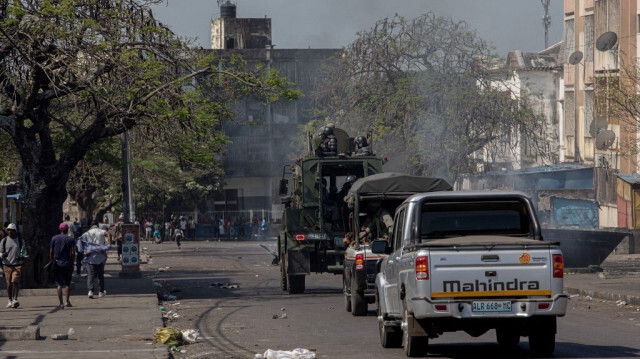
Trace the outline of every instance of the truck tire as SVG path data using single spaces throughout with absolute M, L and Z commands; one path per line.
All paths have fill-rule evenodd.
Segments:
M 376 290 L 376 311 L 378 319 L 379 333 L 381 345 L 384 348 L 399 348 L 402 344 L 402 333 L 398 330 L 399 328 L 395 327 L 391 328 L 385 324 L 385 319 L 380 306 L 379 295 Z
M 345 309 L 347 312 L 351 312 L 352 310 L 351 300 L 350 295 L 346 294 L 348 293 L 347 290 L 346 280 L 343 279 L 343 290 L 345 305 Z
M 407 357 L 418 357 L 425 356 L 427 352 L 428 342 L 429 338 L 426 336 L 415 336 L 411 335 L 411 333 L 413 322 L 412 315 L 408 311 L 406 304 L 407 303 L 403 303 L 404 310 L 403 313 L 403 319 L 401 328 L 403 332 L 402 339 L 403 351 Z
M 288 289 L 288 293 L 291 294 L 299 294 L 304 293 L 305 287 L 305 275 L 287 275 Z
M 352 276 L 351 285 L 351 304 L 352 310 L 351 312 L 353 316 L 366 316 L 368 309 L 368 304 L 364 295 L 364 291 L 359 291 L 357 288 L 357 283 Z
M 533 318 L 534 321 L 529 334 L 529 342 L 530 350 L 537 356 L 551 356 L 555 349 L 556 319 L 555 317 L 542 317 L 540 318 Z
M 280 279 L 281 290 L 283 291 L 287 291 L 288 289 L 287 279 L 286 266 L 286 262 L 284 254 L 280 254 L 280 270 L 281 274 Z
M 514 349 L 519 344 L 520 340 L 520 332 L 517 327 L 509 326 L 501 326 L 496 328 L 496 338 L 498 343 L 505 349 Z

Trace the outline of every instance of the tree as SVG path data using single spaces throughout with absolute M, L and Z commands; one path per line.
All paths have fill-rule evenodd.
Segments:
M 375 151 L 396 154 L 384 168 L 425 175 L 441 176 L 453 181 L 461 173 L 471 172 L 476 169 L 474 154 L 500 139 L 508 138 L 512 147 L 518 146 L 520 137 L 528 138 L 527 145 L 540 156 L 545 156 L 547 136 L 544 119 L 533 114 L 525 99 L 516 100 L 507 86 L 496 86 L 496 75 L 490 72 L 496 59 L 487 43 L 481 39 L 463 22 L 456 22 L 429 13 L 410 20 L 398 16 L 378 21 L 371 30 L 359 33 L 357 39 L 345 49 L 325 75 L 326 82 L 315 95 L 318 105 L 316 113 L 320 118 L 329 117 L 350 133 L 373 132 Z
M 603 71 L 601 76 L 595 77 L 595 97 L 596 101 L 594 111 L 595 120 L 590 129 L 596 138 L 596 146 L 601 145 L 598 150 L 616 149 L 613 151 L 621 156 L 620 163 L 627 162 L 629 169 L 637 168 L 638 164 L 637 156 L 640 151 L 637 138 L 640 122 L 640 64 L 637 58 L 631 59 L 624 51 L 620 51 L 618 69 Z M 608 125 L 619 125 L 619 140 Z M 616 163 L 609 157 L 609 164 Z
M 98 151 L 128 130 L 134 139 L 146 136 L 154 143 L 161 143 L 188 160 L 170 163 L 178 170 L 198 166 L 198 162 L 211 163 L 226 139 L 218 129 L 230 112 L 227 101 L 250 94 L 259 96 L 267 101 L 282 97 L 291 99 L 296 93 L 275 73 L 258 68 L 248 72 L 240 60 L 220 62 L 209 52 L 194 49 L 153 18 L 148 6 L 161 0 L 0 0 L 0 129 L 10 135 L 22 163 L 21 181 L 25 196 L 22 216 L 23 236 L 31 246 L 31 262 L 24 270 L 26 285 L 32 286 L 45 284 L 43 265 L 46 260 L 48 243 L 62 217 L 61 206 L 67 195 L 66 184 L 73 169 L 93 151 Z

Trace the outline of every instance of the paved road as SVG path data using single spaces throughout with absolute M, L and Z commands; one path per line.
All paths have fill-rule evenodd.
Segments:
M 382 349 L 379 344 L 374 306 L 370 305 L 369 315 L 365 317 L 354 317 L 345 312 L 341 290 L 341 277 L 328 274 L 307 276 L 307 293 L 300 295 L 288 295 L 279 290 L 279 268 L 270 264 L 273 258 L 260 244 L 275 248 L 275 242 L 186 242 L 180 251 L 172 243 L 144 244 L 152 258 L 148 266 L 158 268 L 155 279 L 165 283 L 165 287 L 178 299 L 167 303 L 166 308 L 181 316 L 170 321 L 181 329 L 198 329 L 205 340 L 196 344 L 184 346 L 185 353 L 176 355 L 177 358 L 249 358 L 268 349 L 289 350 L 299 347 L 317 350 L 317 358 L 404 358 L 401 349 Z M 640 358 L 640 309 L 636 307 L 618 307 L 613 302 L 591 301 L 581 297 L 571 299 L 568 315 L 560 319 L 555 358 Z M 431 341 L 429 357 L 462 358 L 483 357 L 530 358 L 526 337 L 515 352 L 503 353 L 495 342 L 494 332 L 490 332 L 475 339 L 464 333 L 448 333 L 437 339 Z

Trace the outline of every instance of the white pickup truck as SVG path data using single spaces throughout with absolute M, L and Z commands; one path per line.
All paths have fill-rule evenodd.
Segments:
M 495 328 L 498 343 L 507 348 L 518 346 L 521 336 L 528 336 L 531 350 L 538 355 L 552 355 L 555 346 L 556 318 L 565 315 L 568 297 L 563 292 L 563 256 L 557 243 L 543 241 L 540 228 L 532 204 L 525 194 L 513 191 L 479 191 L 475 192 L 436 192 L 413 195 L 396 209 L 390 245 L 379 240 L 372 244 L 372 252 L 390 254 L 380 264 L 376 280 L 377 307 L 380 339 L 383 347 L 403 347 L 407 357 L 426 355 L 429 338 L 436 338 L 445 332 L 463 331 L 475 337 Z

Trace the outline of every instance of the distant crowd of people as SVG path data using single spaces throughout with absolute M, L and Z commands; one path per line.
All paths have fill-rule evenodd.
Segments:
M 218 218 L 210 215 L 206 215 L 202 217 L 202 224 L 211 225 L 213 230 L 213 237 L 218 240 L 220 239 L 233 240 L 241 240 L 254 238 L 257 239 L 267 239 L 269 235 L 269 224 L 266 218 L 261 218 L 255 215 L 253 218 L 242 216 L 230 216 L 226 218 Z

